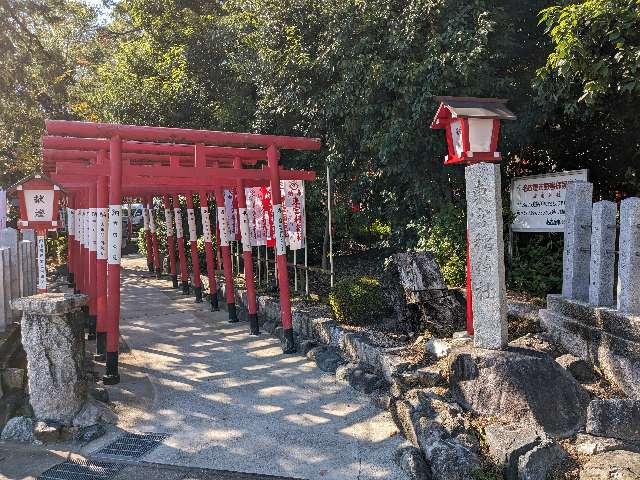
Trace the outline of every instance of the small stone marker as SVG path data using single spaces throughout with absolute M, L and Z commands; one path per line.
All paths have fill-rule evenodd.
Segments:
M 502 349 L 507 343 L 506 297 L 503 234 L 500 168 L 498 164 L 488 163 L 477 163 L 465 167 L 468 227 L 473 305 L 474 335 L 475 347 L 494 349 Z
M 30 402 L 37 419 L 69 424 L 83 407 L 87 399 L 87 383 L 84 371 L 85 346 L 84 341 L 84 321 L 80 308 L 87 304 L 87 296 L 61 293 L 45 293 L 12 300 L 12 308 L 22 311 L 21 330 L 23 347 L 26 353 Z
M 622 200 L 620 208 L 619 262 L 618 269 L 618 310 L 625 314 L 640 315 L 640 198 L 633 197 Z
M 563 275 L 562 296 L 566 298 L 585 302 L 589 301 L 589 289 L 591 232 L 593 184 L 589 182 L 578 181 L 568 183 L 565 200 L 565 222 L 563 264 Z
M 0 247 L 9 248 L 10 273 L 11 279 L 10 283 L 11 293 L 11 300 L 19 297 L 20 290 L 19 283 L 18 260 L 18 235 L 16 230 L 11 228 L 6 228 L 0 231 Z
M 0 250 L 0 331 L 6 330 L 6 325 L 12 321 L 12 314 L 10 306 L 10 292 L 9 251 L 5 247 Z
M 614 304 L 613 290 L 615 258 L 616 225 L 617 205 L 610 201 L 600 201 L 593 204 L 592 216 L 591 245 L 589 303 L 594 306 L 609 306 Z

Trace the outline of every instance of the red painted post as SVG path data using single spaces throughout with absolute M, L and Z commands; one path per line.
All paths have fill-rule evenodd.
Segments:
M 189 291 L 188 271 L 185 250 L 185 246 L 183 234 L 183 228 L 181 210 L 178 194 L 172 194 L 173 201 L 175 225 L 176 229 L 176 234 L 178 246 L 178 253 L 182 286 L 183 294 L 188 295 Z
M 122 240 L 122 174 L 121 137 L 116 135 L 110 139 L 110 146 L 109 151 L 110 157 L 109 214 L 107 276 L 107 311 L 108 317 L 107 330 L 106 370 L 103 379 L 104 384 L 117 384 L 120 380 L 118 369 L 119 332 L 120 302 L 120 267 Z
M 466 276 L 466 291 L 467 295 L 466 308 L 466 326 L 467 332 L 470 336 L 474 334 L 473 317 L 473 311 L 471 275 L 470 245 L 469 241 L 468 230 L 467 232 L 467 253 Z
M 289 295 L 289 284 L 288 279 L 285 234 L 281 201 L 279 167 L 280 152 L 275 146 L 271 145 L 267 149 L 268 164 L 270 175 L 271 194 L 272 198 L 273 219 L 275 227 L 275 249 L 277 261 L 278 277 L 278 282 L 280 293 L 280 299 L 281 317 L 283 329 L 283 353 L 294 353 L 296 350 L 293 337 L 291 307 Z
M 215 187 L 215 195 L 217 210 L 217 221 L 219 237 L 219 242 L 225 279 L 225 286 L 227 306 L 229 318 L 229 322 L 234 323 L 238 321 L 235 304 L 235 298 L 233 280 L 233 276 L 231 260 L 231 255 L 229 243 L 229 235 L 228 224 L 222 187 Z
M 186 195 L 187 216 L 189 233 L 189 237 L 192 265 L 193 283 L 196 303 L 202 303 L 202 285 L 200 275 L 201 274 L 197 246 L 197 235 L 195 214 L 192 195 L 190 193 Z
M 155 270 L 156 278 L 162 278 L 162 272 L 159 252 L 157 235 L 156 224 L 154 216 L 154 209 L 153 196 L 151 196 L 147 205 L 148 209 L 149 223 L 149 228 L 151 239 L 152 245 L 152 249 L 153 265 Z
M 209 284 L 211 311 L 219 311 L 219 306 L 217 290 L 217 283 L 215 273 L 215 267 L 213 251 L 213 237 L 211 226 L 207 192 L 204 190 L 199 191 L 201 215 L 202 219 L 203 235 L 205 243 L 205 252 L 207 268 L 207 275 Z
M 163 197 L 163 201 L 165 216 L 165 221 L 167 240 L 167 253 L 169 260 L 170 273 L 172 281 L 173 288 L 178 288 L 178 283 L 176 267 L 175 250 L 175 245 L 173 221 L 170 204 L 169 195 L 165 194 Z
M 152 241 L 149 222 L 150 211 L 149 210 L 149 202 L 148 198 L 143 198 L 142 202 L 143 220 L 143 225 L 145 241 L 146 249 L 146 254 L 148 270 L 150 273 L 154 273 L 153 256 L 153 250 Z
M 109 221 L 108 196 L 108 178 L 103 176 L 98 179 L 97 198 L 97 215 L 98 223 L 97 228 L 96 271 L 97 275 L 96 290 L 97 315 L 96 334 L 96 351 L 95 360 L 103 362 L 106 358 L 107 326 L 108 322 L 107 317 L 107 248 Z M 101 151 L 100 154 L 106 157 L 106 151 Z
M 96 339 L 96 324 L 97 320 L 96 305 L 96 284 L 97 280 L 96 263 L 97 216 L 96 205 L 96 200 L 97 190 L 96 185 L 94 182 L 89 188 L 89 200 L 88 243 L 87 263 L 89 276 L 88 287 L 88 292 L 89 297 L 88 310 L 89 315 L 88 320 L 88 339 L 92 340 Z
M 252 249 L 249 232 L 249 220 L 247 212 L 244 184 L 243 180 L 237 180 L 237 195 L 239 219 L 239 223 L 243 253 L 245 281 L 247 292 L 247 299 L 248 319 L 250 327 L 250 335 L 259 335 L 259 328 L 257 316 L 257 309 L 256 294 L 254 278 L 252 256 Z M 241 159 L 236 157 L 234 160 L 234 168 L 241 169 L 242 165 Z
M 78 261 L 77 284 L 78 292 L 85 293 L 85 235 L 86 231 L 85 227 L 86 213 L 85 194 L 83 189 L 79 195 L 79 223 L 78 228 L 79 232 L 78 243 Z

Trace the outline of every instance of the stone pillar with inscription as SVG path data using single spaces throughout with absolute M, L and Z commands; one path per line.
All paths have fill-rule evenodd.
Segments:
M 563 274 L 562 297 L 585 302 L 589 302 L 591 232 L 593 184 L 589 182 L 578 181 L 568 183 L 565 200 L 565 223 L 563 261 Z
M 476 348 L 500 349 L 506 346 L 507 340 L 506 297 L 501 190 L 500 165 L 492 163 L 477 163 L 465 167 L 468 228 L 470 262 L 473 305 L 474 341 Z
M 614 304 L 613 292 L 615 257 L 616 223 L 617 206 L 614 202 L 602 200 L 593 204 L 591 228 L 591 247 L 589 299 L 589 303 L 594 306 L 609 306 Z
M 624 314 L 640 315 L 640 198 L 633 197 L 622 200 L 620 208 L 619 264 L 618 269 L 618 310 Z

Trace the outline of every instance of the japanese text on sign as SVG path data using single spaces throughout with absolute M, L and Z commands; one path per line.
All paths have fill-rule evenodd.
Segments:
M 565 220 L 565 197 L 567 184 L 572 181 L 587 181 L 587 169 L 516 178 L 511 181 L 511 208 L 515 218 L 512 224 L 512 230 L 516 232 L 563 232 Z

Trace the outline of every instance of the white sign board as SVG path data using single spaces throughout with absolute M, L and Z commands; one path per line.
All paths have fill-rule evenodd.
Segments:
M 511 209 L 515 217 L 511 227 L 513 232 L 563 232 L 565 221 L 565 199 L 567 184 L 572 181 L 587 181 L 589 172 L 586 169 L 516 178 L 511 181 Z

